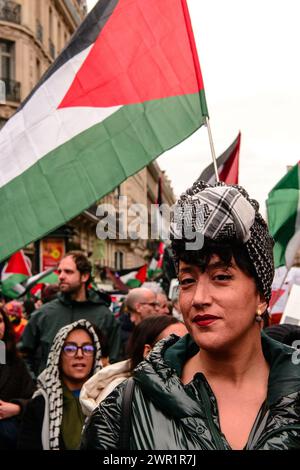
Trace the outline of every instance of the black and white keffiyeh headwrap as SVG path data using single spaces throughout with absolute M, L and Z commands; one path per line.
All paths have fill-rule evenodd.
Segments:
M 63 392 L 60 374 L 60 367 L 59 367 L 61 351 L 67 337 L 71 331 L 81 326 L 91 334 L 96 351 L 94 360 L 93 375 L 102 368 L 101 359 L 101 348 L 99 340 L 91 323 L 84 319 L 80 319 L 80 320 L 61 328 L 55 336 L 47 361 L 47 365 L 43 372 L 38 376 L 37 383 L 38 388 L 42 388 L 47 393 L 49 404 L 49 446 L 51 450 L 59 450 L 59 441 L 60 429 L 62 421 L 63 411 Z
M 200 234 L 204 237 L 218 242 L 234 240 L 244 244 L 252 262 L 264 294 L 265 300 L 269 302 L 271 295 L 271 287 L 274 275 L 273 248 L 274 242 L 268 230 L 267 224 L 259 212 L 259 205 L 257 201 L 250 198 L 246 190 L 238 185 L 228 185 L 223 182 L 217 182 L 214 186 L 202 181 L 196 181 L 193 186 L 183 193 L 175 206 L 172 214 L 170 230 L 170 237 L 172 241 L 186 238 L 185 234 L 187 229 L 192 233 Z

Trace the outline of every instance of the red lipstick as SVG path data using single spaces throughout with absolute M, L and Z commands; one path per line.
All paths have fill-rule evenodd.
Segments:
M 217 320 L 219 319 L 219 317 L 212 315 L 208 314 L 205 314 L 201 315 L 197 315 L 193 318 L 193 322 L 197 324 L 197 325 L 201 327 L 205 327 L 211 324 Z

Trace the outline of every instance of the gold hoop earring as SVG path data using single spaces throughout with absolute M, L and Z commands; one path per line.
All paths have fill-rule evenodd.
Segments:
M 261 323 L 263 319 L 262 317 L 262 313 L 260 309 L 258 308 L 256 311 L 255 320 L 257 323 Z

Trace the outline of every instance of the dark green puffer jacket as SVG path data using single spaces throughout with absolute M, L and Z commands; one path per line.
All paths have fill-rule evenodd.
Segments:
M 130 439 L 130 449 L 155 450 L 230 450 L 230 447 L 220 429 L 216 399 L 202 372 L 197 374 L 189 384 L 183 385 L 180 379 L 181 370 L 186 360 L 197 352 L 198 348 L 189 335 L 179 339 L 172 334 L 171 338 L 159 342 L 145 361 L 138 366 L 134 374 L 135 384 L 131 418 L 132 428 Z M 267 398 L 259 412 L 251 432 L 245 449 L 279 450 L 284 449 L 300 449 L 300 365 L 293 364 L 292 357 L 295 350 L 269 338 L 262 333 L 262 346 L 265 357 L 270 366 L 270 371 Z M 122 382 L 94 412 L 86 428 L 82 441 L 81 449 L 99 449 L 106 450 L 117 449 L 120 429 L 120 414 L 124 384 Z

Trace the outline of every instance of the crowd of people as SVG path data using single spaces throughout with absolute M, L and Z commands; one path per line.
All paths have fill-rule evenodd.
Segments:
M 123 302 L 120 312 L 113 313 L 110 304 L 102 293 L 89 288 L 92 267 L 86 256 L 77 250 L 66 254 L 58 266 L 59 285 L 48 285 L 43 288 L 41 298 L 2 301 L 0 312 L 0 338 L 5 344 L 5 364 L 0 364 L 0 449 L 79 449 L 80 437 L 85 418 L 92 410 L 91 388 L 106 391 L 95 398 L 95 406 L 117 385 L 120 375 L 124 379 L 130 375 L 137 362 L 143 359 L 145 351 L 168 333 L 186 331 L 185 326 L 171 315 L 171 304 L 164 293 L 158 294 L 147 288 L 133 288 Z M 80 391 L 85 382 L 82 392 L 81 405 L 79 401 Z
M 169 450 L 300 449 L 300 369 L 294 359 L 293 342 L 300 338 L 299 328 L 289 325 L 268 326 L 268 307 L 274 273 L 273 240 L 255 202 L 241 186 L 218 183 L 212 186 L 198 180 L 178 201 L 171 227 L 171 243 L 180 287 L 171 300 L 165 292 L 142 287 L 130 289 L 117 313 L 113 312 L 108 298 L 90 287 L 92 265 L 83 253 L 76 251 L 68 252 L 57 266 L 59 285 L 50 287 L 43 300 L 3 301 L 0 310 L 0 340 L 5 346 L 5 358 L 0 365 L 0 449 L 111 450 L 120 448 L 124 408 L 123 401 L 128 401 L 127 390 L 130 384 L 130 418 L 127 424 L 127 447 L 133 450 Z M 199 247 L 191 243 L 191 231 L 201 243 Z

